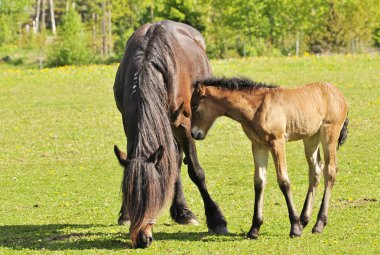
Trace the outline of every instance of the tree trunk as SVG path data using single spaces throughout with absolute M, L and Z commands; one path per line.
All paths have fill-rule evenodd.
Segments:
M 41 20 L 41 30 L 45 30 L 46 28 L 46 21 L 45 23 L 46 15 L 46 11 L 45 13 L 46 5 L 46 0 L 42 0 L 42 4 L 41 13 L 42 11 Z
M 111 10 L 111 4 L 109 0 L 108 3 L 108 28 L 109 50 L 109 54 L 112 55 L 112 27 Z
M 151 14 L 150 12 L 151 16 L 151 22 L 154 22 L 154 0 L 151 0 L 151 9 L 150 7 Z
M 54 5 L 54 0 L 49 0 L 50 6 L 50 10 L 51 22 L 51 26 L 53 35 L 56 35 L 56 27 L 55 20 Z
M 98 51 L 98 46 L 97 48 L 98 43 L 97 38 L 97 15 L 98 14 L 94 13 L 92 15 L 93 20 L 92 29 L 93 41 L 92 39 L 93 43 L 93 51 L 96 52 Z
M 37 33 L 39 30 L 39 26 L 40 10 L 41 0 L 37 0 L 36 13 L 35 25 L 35 29 L 34 33 Z
M 107 46 L 106 23 L 106 14 L 105 5 L 105 1 L 102 1 L 102 5 L 101 3 L 102 9 L 102 19 L 101 26 L 102 44 L 102 52 L 101 52 L 103 56 L 109 55 L 108 54 L 107 50 Z

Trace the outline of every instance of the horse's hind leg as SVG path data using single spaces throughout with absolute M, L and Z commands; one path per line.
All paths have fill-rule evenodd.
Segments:
M 320 140 L 319 133 L 303 140 L 306 159 L 308 163 L 308 167 L 309 185 L 307 195 L 305 200 L 300 218 L 301 227 L 302 229 L 309 223 L 315 196 L 317 187 L 319 183 L 320 179 L 321 167 L 321 163 L 319 147 Z
M 181 180 L 181 171 L 182 157 L 183 151 L 179 144 L 177 147 L 178 151 L 177 153 L 178 157 L 178 176 L 175 185 L 174 195 L 172 204 L 170 208 L 170 212 L 172 219 L 176 222 L 180 224 L 192 224 L 197 225 L 199 224 L 195 216 L 188 208 L 185 197 L 183 192 Z
M 337 169 L 336 162 L 336 153 L 337 143 L 340 131 L 339 127 L 337 128 L 334 126 L 326 126 L 321 129 L 321 142 L 323 147 L 325 163 L 323 170 L 324 176 L 324 183 L 325 187 L 322 201 L 316 224 L 315 225 L 312 230 L 313 233 L 321 233 L 324 227 L 327 223 L 328 206 L 334 184 L 335 182 Z
M 254 212 L 253 219 L 251 228 L 246 237 L 253 239 L 257 239 L 259 230 L 263 222 L 263 198 L 264 190 L 266 182 L 266 171 L 268 160 L 269 152 L 267 148 L 265 148 L 258 144 L 252 144 L 252 150 L 254 158 L 255 169 L 254 176 L 254 183 L 255 195 Z
M 196 185 L 202 197 L 204 204 L 205 211 L 207 224 L 209 230 L 218 234 L 223 234 L 228 233 L 227 227 L 227 223 L 219 207 L 213 200 L 209 194 L 206 186 L 205 179 L 205 173 L 198 161 L 196 151 L 195 143 L 190 133 L 190 124 L 187 128 L 180 126 L 175 130 L 176 136 L 180 143 L 184 151 L 188 167 L 188 172 L 191 179 Z
M 300 219 L 294 205 L 291 192 L 290 181 L 288 175 L 286 166 L 285 147 L 285 142 L 283 139 L 279 140 L 272 141 L 272 145 L 271 150 L 274 162 L 276 168 L 277 180 L 279 186 L 281 190 L 284 195 L 287 205 L 288 209 L 289 219 L 291 224 L 290 237 L 297 237 L 301 235 Z

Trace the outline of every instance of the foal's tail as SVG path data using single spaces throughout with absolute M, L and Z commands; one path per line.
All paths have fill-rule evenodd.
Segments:
M 340 135 L 338 141 L 338 148 L 343 145 L 343 144 L 347 138 L 348 134 L 348 128 L 349 120 L 347 116 L 346 118 L 342 128 L 340 132 Z

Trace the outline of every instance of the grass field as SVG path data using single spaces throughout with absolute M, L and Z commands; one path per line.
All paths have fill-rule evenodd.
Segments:
M 271 160 L 268 169 L 268 184 L 265 192 L 264 221 L 258 240 L 247 240 L 245 236 L 250 227 L 253 211 L 253 163 L 249 141 L 244 135 L 239 125 L 225 118 L 219 120 L 204 141 L 197 143 L 200 162 L 206 171 L 207 183 L 212 196 L 220 205 L 228 221 L 230 235 L 218 236 L 207 233 L 202 201 L 195 185 L 191 183 L 184 167 L 182 175 L 188 204 L 201 222 L 200 226 L 179 226 L 170 219 L 167 209 L 159 219 L 154 229 L 155 242 L 147 250 L 131 250 L 128 235 L 128 228 L 116 225 L 121 198 L 120 185 L 122 172 L 113 153 L 113 144 L 126 147 L 120 116 L 114 103 L 112 86 L 117 65 L 106 66 L 64 67 L 55 69 L 29 70 L 0 65 L 0 254 L 123 254 L 127 253 L 156 254 L 380 254 L 380 248 L 380 59 L 379 55 L 343 56 L 288 58 L 260 58 L 212 61 L 214 73 L 221 75 L 246 75 L 256 80 L 291 87 L 314 81 L 330 81 L 341 89 L 347 98 L 350 108 L 349 138 L 338 154 L 339 171 L 330 206 L 329 223 L 322 234 L 312 236 L 311 229 L 315 222 L 321 199 L 323 183 L 319 187 L 311 223 L 305 228 L 301 238 L 290 239 L 288 235 L 290 226 L 285 201 L 277 185 L 273 164 Z M 287 143 L 287 159 L 295 204 L 300 214 L 307 189 L 307 165 L 303 155 L 302 142 Z

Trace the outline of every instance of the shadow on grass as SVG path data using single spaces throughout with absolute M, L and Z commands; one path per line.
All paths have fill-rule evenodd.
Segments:
M 127 228 L 123 231 L 123 229 L 118 227 L 117 231 L 106 229 L 113 226 L 107 225 L 102 225 L 90 224 L 86 225 L 74 224 L 49 224 L 47 225 L 14 225 L 0 226 L 0 247 L 8 248 L 16 250 L 28 249 L 35 250 L 77 250 L 96 249 L 119 250 L 132 248 L 129 239 Z M 175 233 L 155 232 L 154 237 L 155 241 L 167 240 L 213 242 L 221 242 L 227 240 L 236 240 L 236 238 L 241 238 L 241 235 L 235 234 L 230 234 L 222 236 L 213 234 L 206 232 L 184 232 Z
M 91 224 L 85 225 L 61 224 L 50 224 L 46 225 L 16 225 L 0 226 L 0 246 L 18 250 L 25 249 L 39 250 L 43 249 L 48 250 L 80 250 L 97 248 L 98 249 L 122 249 L 128 247 L 127 241 L 128 241 L 126 232 L 120 232 L 110 233 L 106 231 L 101 232 L 101 228 L 111 227 L 106 225 L 95 225 Z

